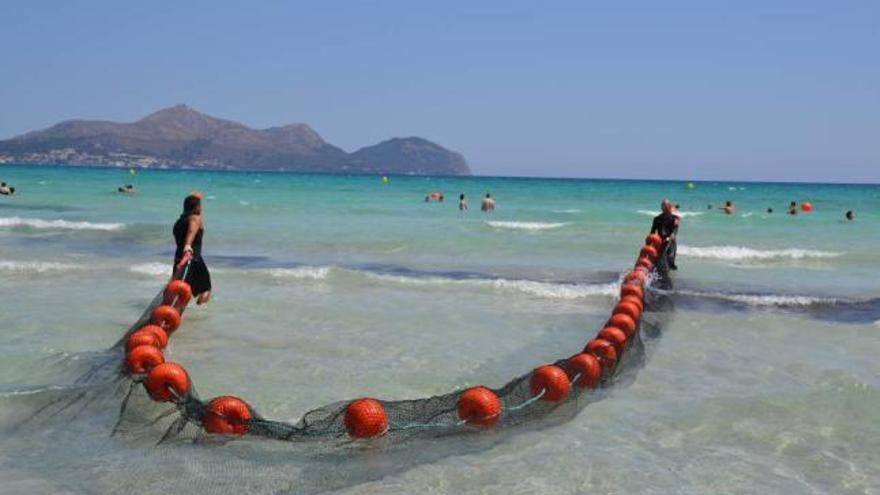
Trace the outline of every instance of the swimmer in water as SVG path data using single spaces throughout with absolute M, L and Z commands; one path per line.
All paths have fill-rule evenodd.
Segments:
M 853 221 L 854 219 L 854 214 L 853 210 L 849 210 L 845 213 L 845 217 L 847 221 Z
M 444 200 L 444 196 L 442 192 L 433 191 L 428 193 L 425 199 L 425 202 L 430 202 L 434 201 L 439 202 L 443 202 Z
M 459 210 L 462 211 L 467 211 L 468 209 L 468 203 L 466 197 L 464 193 L 461 193 L 459 199 Z
M 790 215 L 797 215 L 797 204 L 795 201 L 791 201 L 789 206 L 788 213 Z
M 11 195 L 11 191 L 9 186 L 5 182 L 1 182 L 3 183 L 0 183 L 0 194 L 5 195 Z
M 675 261 L 677 246 L 675 238 L 680 222 L 680 217 L 674 213 L 672 204 L 668 199 L 664 199 L 661 203 L 661 208 L 662 212 L 654 218 L 651 229 L 651 233 L 657 233 L 668 246 L 667 251 L 667 259 L 671 270 L 678 270 Z
M 117 192 L 129 194 L 137 193 L 135 187 L 131 184 L 127 184 L 123 186 L 120 186 L 117 190 Z
M 184 279 L 190 285 L 194 297 L 196 297 L 199 305 L 209 302 L 211 295 L 211 281 L 209 272 L 201 253 L 204 230 L 202 219 L 202 197 L 200 193 L 193 193 L 184 198 L 183 212 L 174 225 L 173 234 L 176 244 L 174 263 L 175 268 L 180 264 L 185 255 L 189 255 L 191 260 Z
M 481 203 L 481 211 L 486 212 L 494 212 L 495 208 L 495 201 L 492 197 L 490 193 L 487 192 Z
M 772 207 L 768 207 L 766 211 L 771 214 L 773 213 L 773 209 Z
M 731 202 L 733 201 L 726 201 L 724 206 L 722 207 L 721 208 L 724 213 L 728 215 L 735 213 L 735 205 Z

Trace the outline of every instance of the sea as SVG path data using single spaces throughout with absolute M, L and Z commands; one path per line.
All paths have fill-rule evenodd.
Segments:
M 0 493 L 401 493 L 685 493 L 869 494 L 880 490 L 880 185 L 804 184 L 469 177 L 364 176 L 15 166 L 0 164 L 0 179 L 16 187 L 16 196 L 0 196 Z M 204 253 L 215 286 L 211 304 L 189 308 L 165 355 L 186 367 L 201 397 L 238 395 L 264 417 L 295 423 L 310 408 L 363 396 L 393 400 L 429 397 L 480 384 L 495 388 L 543 363 L 575 354 L 602 326 L 614 304 L 620 278 L 632 265 L 664 197 L 679 205 L 678 270 L 672 274 L 669 317 L 645 361 L 630 381 L 611 388 L 606 397 L 555 421 L 481 433 L 416 439 L 393 447 L 378 441 L 353 449 L 350 441 L 288 442 L 258 438 L 198 441 L 176 439 L 160 442 L 163 431 L 146 431 L 136 439 L 111 434 L 123 401 L 119 394 L 47 414 L 44 405 L 76 393 L 77 378 L 125 334 L 169 278 L 174 246 L 171 230 L 185 196 L 194 190 L 204 193 Z M 812 203 L 813 212 L 787 215 L 789 201 Z M 494 213 L 480 212 L 480 199 L 489 192 L 497 201 Z M 136 195 L 115 192 L 126 182 L 137 186 Z M 442 191 L 445 202 L 425 202 L 426 194 Z M 719 211 L 725 200 L 736 204 L 732 216 Z M 465 194 L 471 209 L 459 211 L 458 195 Z

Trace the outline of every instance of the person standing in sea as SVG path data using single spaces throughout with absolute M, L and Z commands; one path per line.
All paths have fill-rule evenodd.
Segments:
M 661 208 L 662 212 L 654 218 L 651 229 L 651 233 L 655 233 L 661 236 L 665 245 L 668 246 L 666 252 L 670 270 L 677 270 L 675 262 L 677 248 L 676 239 L 676 235 L 680 222 L 680 217 L 674 213 L 672 204 L 670 200 L 664 199 L 661 203 Z
M 209 272 L 201 253 L 204 230 L 202 219 L 202 195 L 198 193 L 192 193 L 183 200 L 183 212 L 173 226 L 173 234 L 176 244 L 174 263 L 175 270 L 185 264 L 185 257 L 189 256 L 189 266 L 183 279 L 190 285 L 194 297 L 196 297 L 199 305 L 209 302 L 211 295 L 211 281 Z

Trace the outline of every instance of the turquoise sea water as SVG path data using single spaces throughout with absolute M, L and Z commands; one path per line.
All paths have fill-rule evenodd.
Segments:
M 17 197 L 0 197 L 0 306 L 4 323 L 0 343 L 0 479 L 4 493 L 101 492 L 136 482 L 139 492 L 204 492 L 209 486 L 252 487 L 254 492 L 339 490 L 346 493 L 483 492 L 871 493 L 880 487 L 880 322 L 880 255 L 880 186 L 701 182 L 689 190 L 684 182 L 394 177 L 385 185 L 377 177 L 142 170 L 135 178 L 123 170 L 20 167 L 0 165 L 0 178 L 18 188 Z M 663 197 L 681 204 L 682 222 L 672 316 L 651 358 L 630 385 L 553 427 L 523 430 L 488 445 L 422 442 L 401 459 L 378 449 L 368 457 L 343 455 L 317 458 L 275 442 L 251 440 L 214 445 L 131 445 L 107 434 L 117 410 L 71 419 L 64 432 L 13 428 L 48 386 L 67 384 L 91 354 L 113 345 L 167 279 L 173 242 L 169 231 L 185 194 L 196 189 L 205 194 L 205 256 L 212 270 L 216 298 L 209 306 L 191 309 L 169 352 L 173 360 L 186 364 L 203 398 L 229 393 L 245 398 L 267 417 L 294 421 L 309 408 L 361 395 L 398 399 L 429 396 L 480 383 L 495 387 L 539 364 L 576 352 L 598 330 L 611 308 L 619 276 L 631 265 Z M 785 212 L 789 201 L 811 201 L 816 211 L 789 217 Z M 498 200 L 493 215 L 479 212 L 479 199 L 488 191 Z M 132 181 L 140 191 L 134 196 L 115 194 L 116 187 Z M 736 215 L 722 215 L 716 207 L 727 199 L 736 202 Z M 446 203 L 423 203 L 428 191 L 444 191 Z M 458 212 L 457 194 L 466 193 L 472 210 Z M 842 220 L 848 209 L 855 210 L 855 222 Z

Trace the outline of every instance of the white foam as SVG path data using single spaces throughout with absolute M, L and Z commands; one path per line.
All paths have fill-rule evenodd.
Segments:
M 86 269 L 86 266 L 74 264 L 57 262 L 33 261 L 20 261 L 0 260 L 0 271 L 23 273 L 34 273 L 61 272 Z
M 677 211 L 674 214 L 680 217 L 684 217 L 699 216 L 704 214 L 705 212 L 678 211 Z M 650 216 L 656 216 L 660 214 L 660 211 L 642 210 L 637 210 L 637 213 Z
M 680 294 L 717 299 L 722 299 L 747 304 L 753 306 L 765 307 L 770 306 L 808 306 L 818 304 L 835 304 L 843 301 L 839 299 L 807 296 L 791 295 L 765 295 L 743 294 L 730 294 L 718 292 L 700 292 L 696 291 L 678 290 Z
M 132 272 L 144 275 L 155 276 L 171 276 L 171 265 L 166 263 L 152 262 L 150 263 L 144 263 L 130 266 L 129 269 Z
M 553 210 L 554 213 L 567 214 L 574 214 L 581 213 L 582 210 L 578 209 L 565 209 L 561 210 Z
M 493 279 L 455 279 L 443 277 L 411 277 L 394 275 L 367 273 L 367 277 L 386 282 L 422 286 L 459 286 L 482 287 L 505 291 L 517 292 L 549 299 L 560 299 L 567 300 L 601 296 L 615 296 L 620 287 L 617 283 L 597 284 L 565 284 L 525 280 Z
M 327 278 L 332 267 L 324 266 L 301 266 L 303 267 L 289 268 L 281 268 L 268 270 L 273 277 L 280 278 L 305 279 L 308 280 L 322 280 Z
M 126 224 L 118 223 L 97 223 L 82 221 L 69 221 L 60 219 L 48 220 L 36 218 L 6 217 L 0 218 L 0 227 L 28 227 L 38 229 L 56 229 L 79 230 L 89 230 L 112 231 L 120 230 L 124 228 Z
M 761 250 L 740 246 L 714 246 L 696 247 L 681 245 L 676 253 L 688 257 L 707 259 L 716 259 L 730 261 L 769 260 L 790 259 L 794 260 L 805 259 L 833 258 L 841 255 L 842 253 L 817 250 L 795 248 L 776 250 Z
M 521 230 L 535 231 L 559 228 L 569 224 L 566 222 L 547 223 L 545 222 L 529 222 L 507 221 L 486 221 L 486 224 L 494 228 Z

